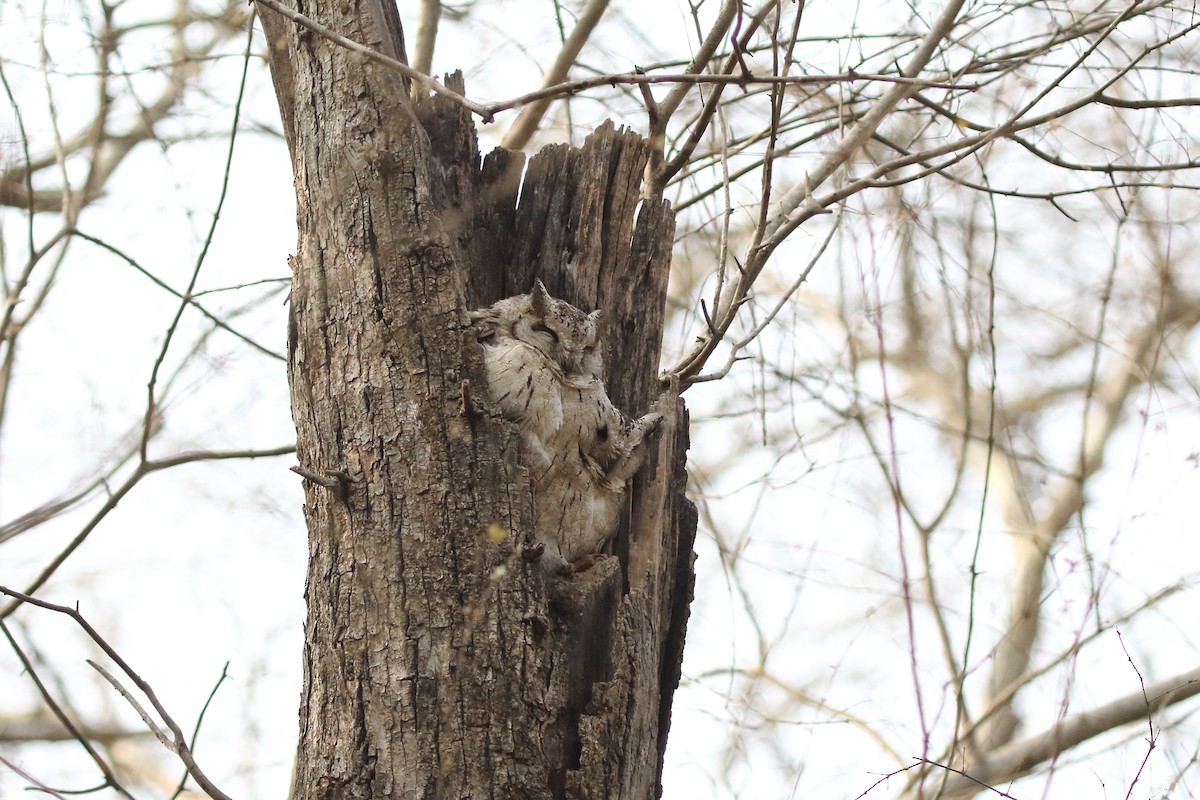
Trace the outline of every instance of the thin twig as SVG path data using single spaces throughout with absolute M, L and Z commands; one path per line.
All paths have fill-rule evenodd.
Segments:
M 679 377 L 686 385 L 702 368 L 732 325 L 741 304 L 775 248 L 800 224 L 826 208 L 815 200 L 812 193 L 840 168 L 872 135 L 890 112 L 903 100 L 915 92 L 914 81 L 933 57 L 938 46 L 952 31 L 965 0 L 951 0 L 925 35 L 916 51 L 909 59 L 896 81 L 846 133 L 834 147 L 791 189 L 778 202 L 773 216 L 762 225 L 756 226 L 754 245 L 747 259 L 745 272 L 727 286 L 720 301 L 713 310 L 719 335 L 702 338 L 667 374 Z
M 139 715 L 147 727 L 163 745 L 166 749 L 178 755 L 178 749 L 167 734 L 157 724 L 149 714 L 123 685 L 106 669 L 90 659 L 85 659 L 86 663 L 93 667 L 134 709 Z
M 26 780 L 33 784 L 41 791 L 60 800 L 68 800 L 64 795 L 52 789 L 34 777 L 18 765 L 4 757 L 0 755 L 0 762 Z
M 258 4 L 263 5 L 281 14 L 307 29 L 347 49 L 360 54 L 371 60 L 391 68 L 430 91 L 448 99 L 477 115 L 486 123 L 493 122 L 494 114 L 485 107 L 449 89 L 434 79 L 398 60 L 388 57 L 335 32 L 327 27 L 274 0 L 253 0 Z
M 543 77 L 542 88 L 551 88 L 562 83 L 609 6 L 610 0 L 588 0 L 570 35 L 563 44 L 554 61 Z M 567 92 L 562 94 L 552 94 L 527 103 L 502 140 L 502 146 L 511 149 L 522 149 L 527 145 L 548 109 L 552 99 L 573 93 Z
M 118 489 L 114 491 L 75 537 L 59 552 L 26 589 L 26 595 L 36 592 L 58 569 L 132 489 L 146 476 L 162 470 L 185 464 L 203 461 L 269 457 L 291 454 L 295 452 L 294 444 L 267 450 L 211 451 L 196 451 L 179 454 L 174 457 L 144 462 L 134 472 Z M 18 599 L 0 610 L 0 621 L 16 610 L 23 601 Z
M 156 388 L 159 372 L 165 360 L 175 333 L 188 306 L 215 234 L 227 196 L 235 147 L 238 137 L 239 124 L 246 87 L 254 35 L 253 14 L 247 25 L 247 37 L 239 86 L 234 108 L 220 191 L 206 235 L 186 289 L 173 317 L 166 330 L 158 355 L 153 364 L 147 387 L 147 398 L 140 454 L 143 461 L 147 460 L 147 450 L 151 436 L 152 424 L 157 412 Z
M 286 362 L 286 356 L 263 345 L 232 327 L 198 302 L 195 298 L 206 292 L 188 295 L 178 291 L 163 281 L 135 259 L 105 240 L 80 230 L 73 230 L 69 233 L 106 250 L 121 259 L 160 288 L 192 307 L 217 327 L 225 331 L 264 355 L 281 362 Z
M 228 672 L 230 662 L 226 661 L 224 665 L 220 676 L 214 685 L 199 714 L 193 730 L 190 745 L 192 752 L 195 752 L 198 737 L 205 716 L 221 685 L 229 678 Z M 184 790 L 189 774 L 186 770 L 170 800 L 176 800 Z
M 537 102 L 572 95 L 588 89 L 606 85 L 707 84 L 767 85 L 774 84 L 801 85 L 809 84 L 822 85 L 837 83 L 879 82 L 902 85 L 911 88 L 931 88 L 966 91 L 976 91 L 977 85 L 933 80 L 923 80 L 911 75 L 889 75 L 852 72 L 838 75 L 779 76 L 676 74 L 654 74 L 620 73 L 558 83 L 503 101 L 485 104 L 470 99 L 449 89 L 433 78 L 402 62 L 379 53 L 344 36 L 275 0 L 254 0 L 259 3 L 287 17 L 298 24 L 336 44 L 392 69 L 431 92 L 442 96 L 479 117 L 486 124 L 491 124 L 498 113 L 525 107 Z
M 30 676 L 43 700 L 54 716 L 84 749 L 103 774 L 106 786 L 131 800 L 133 796 L 124 788 L 109 765 L 92 745 L 85 733 L 75 724 L 49 692 L 32 664 L 13 636 L 6 623 L 0 618 L 0 630 L 21 662 L 24 672 Z
M 754 34 L 771 11 L 778 7 L 778 0 L 768 0 L 753 16 L 747 29 L 738 36 L 743 18 L 740 2 L 735 17 L 737 24 L 731 38 L 731 51 L 720 73 L 715 75 L 697 75 L 698 78 L 718 78 L 717 85 L 706 100 L 684 143 L 680 146 L 670 162 L 662 166 L 653 178 L 652 192 L 661 192 L 667 181 L 681 170 L 690 160 L 719 106 L 724 86 L 734 81 L 743 87 L 747 85 L 747 77 L 741 55 L 748 46 Z M 785 85 L 780 79 L 788 77 L 775 74 L 763 78 L 770 78 L 775 92 Z M 736 76 L 732 74 L 735 66 L 742 66 L 744 71 Z M 723 154 L 722 163 L 727 160 Z M 722 282 L 719 275 L 718 284 Z
M 141 676 L 137 674 L 110 644 L 92 626 L 77 609 L 48 602 L 0 585 L 0 593 L 11 597 L 20 602 L 66 615 L 82 628 L 89 637 L 122 671 L 148 700 L 171 734 L 165 745 L 177 754 L 199 786 L 215 800 L 232 800 L 215 786 L 197 765 L 187 744 L 181 728 L 161 703 L 153 689 Z M 161 731 L 148 720 L 148 724 L 157 736 Z M 135 704 L 146 720 L 145 711 Z M 100 670 L 102 674 L 111 679 L 104 670 Z
M 979 86 L 939 80 L 926 80 L 899 75 L 855 73 L 777 76 L 773 75 L 687 74 L 659 74 L 630 72 L 605 75 L 565 82 L 524 94 L 512 99 L 487 105 L 485 109 L 491 115 L 504 111 L 519 108 L 539 100 L 574 94 L 598 86 L 681 84 L 692 86 L 709 84 L 746 86 L 755 85 L 786 85 L 791 86 L 870 82 L 889 83 L 912 88 L 930 88 L 963 91 L 975 91 Z

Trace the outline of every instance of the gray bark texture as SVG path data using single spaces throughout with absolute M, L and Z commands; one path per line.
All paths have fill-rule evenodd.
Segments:
M 289 375 L 305 494 L 310 551 L 301 725 L 294 798 L 651 798 L 660 793 L 662 757 L 693 583 L 694 507 L 684 498 L 687 414 L 677 392 L 660 384 L 657 375 L 674 217 L 664 200 L 639 196 L 648 147 L 638 136 L 604 125 L 579 149 L 551 146 L 532 158 L 503 150 L 479 157 L 473 119 L 440 98 L 412 100 L 401 77 L 261 7 L 273 76 L 295 173 L 299 233 L 291 299 Z M 660 410 L 666 417 L 654 454 L 633 485 L 614 556 L 568 581 L 552 580 L 521 555 L 533 527 L 527 474 L 518 459 L 516 430 L 498 417 L 486 393 L 480 349 L 468 327 L 467 310 L 529 289 L 535 277 L 579 308 L 604 308 L 610 395 L 629 414 Z M 404 43 L 392 0 L 305 2 L 295 9 L 337 33 L 400 59 Z

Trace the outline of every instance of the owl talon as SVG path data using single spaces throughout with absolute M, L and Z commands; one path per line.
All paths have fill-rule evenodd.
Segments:
M 577 559 L 571 564 L 574 574 L 578 574 L 586 571 L 592 568 L 599 561 L 599 556 L 595 555 L 586 555 Z
M 541 556 L 541 564 L 544 569 L 552 575 L 564 578 L 569 578 L 574 574 L 574 570 L 571 564 L 566 561 L 560 554 L 554 551 L 548 550 Z
M 539 560 L 543 555 L 545 551 L 545 544 L 539 541 L 525 547 L 522 551 L 521 556 L 526 562 L 531 562 Z

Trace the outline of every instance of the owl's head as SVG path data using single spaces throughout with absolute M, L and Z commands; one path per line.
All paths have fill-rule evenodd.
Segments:
M 602 358 L 598 345 L 601 312 L 597 310 L 589 314 L 564 301 L 551 297 L 539 279 L 528 296 L 528 312 L 519 316 L 514 327 L 514 337 L 535 348 L 560 367 L 567 376 L 580 376 L 597 379 L 602 377 Z

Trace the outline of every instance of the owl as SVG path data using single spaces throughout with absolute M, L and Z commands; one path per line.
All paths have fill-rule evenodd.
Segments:
M 496 339 L 514 339 L 525 343 L 537 350 L 561 369 L 566 380 L 584 376 L 590 379 L 603 379 L 603 360 L 598 345 L 601 312 L 597 310 L 588 315 L 569 303 L 550 296 L 541 281 L 537 280 L 529 294 L 506 298 L 488 308 L 471 312 L 471 319 L 479 333 L 480 341 L 486 342 Z
M 617 527 L 627 481 L 641 468 L 647 453 L 646 439 L 661 424 L 660 414 L 648 414 L 632 422 L 611 402 L 601 378 L 603 367 L 597 343 L 598 311 L 588 315 L 563 300 L 551 298 L 539 281 L 529 295 L 517 296 L 472 313 L 478 339 L 483 346 L 489 391 L 504 417 L 519 425 L 522 459 L 530 474 L 536 538 L 543 547 L 542 564 L 552 573 L 571 574 L 572 566 L 599 552 Z
M 543 545 L 542 564 L 551 573 L 569 575 L 603 549 L 616 530 L 620 517 L 626 485 L 642 466 L 648 454 L 647 437 L 659 428 L 663 416 L 651 412 L 631 422 L 611 404 L 601 382 L 595 381 L 585 389 L 567 386 L 563 406 L 565 423 L 557 436 L 550 438 L 551 447 L 539 452 L 540 461 L 530 465 L 536 539 Z

